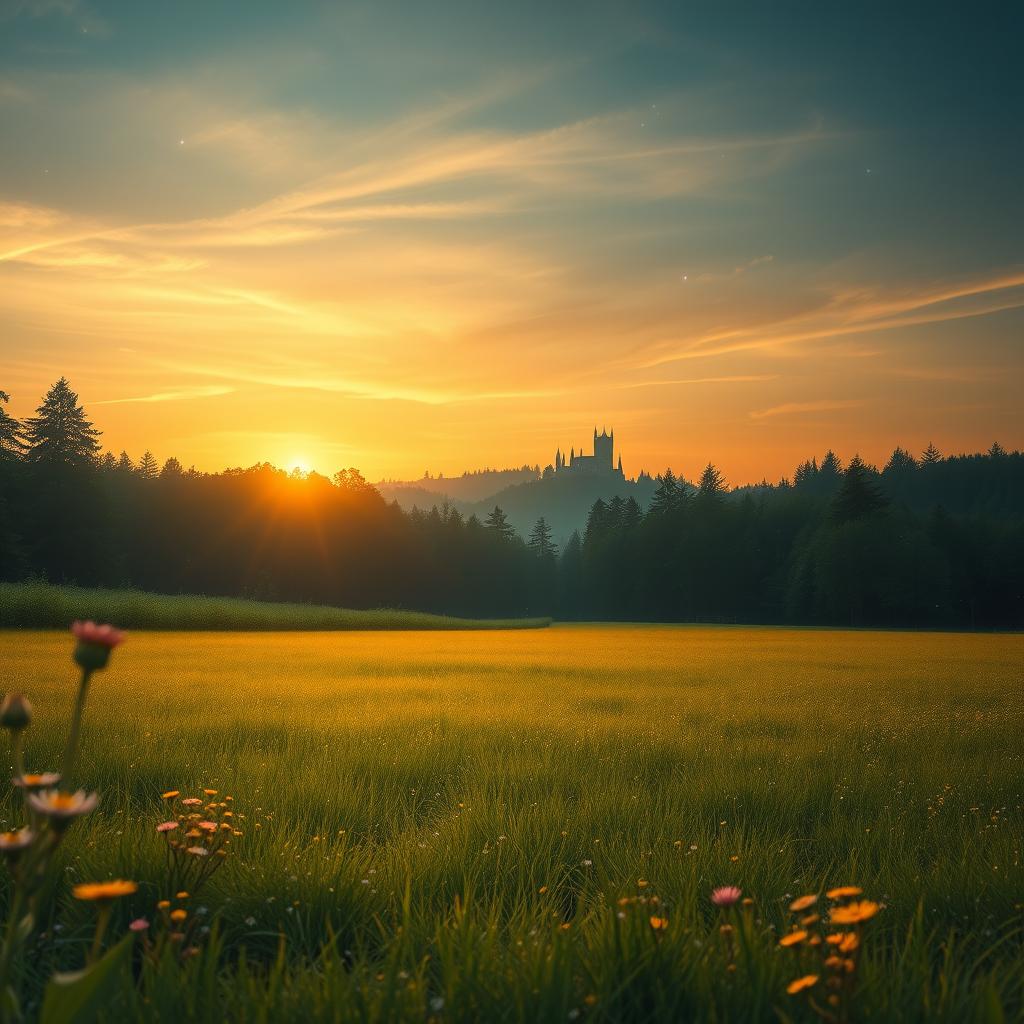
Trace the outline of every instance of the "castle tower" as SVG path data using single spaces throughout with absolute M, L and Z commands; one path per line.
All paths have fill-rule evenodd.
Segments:
M 594 439 L 594 455 L 597 466 L 608 471 L 612 471 L 614 467 L 614 443 L 613 434 L 608 434 L 602 427 L 602 433 L 598 435 L 595 426 Z

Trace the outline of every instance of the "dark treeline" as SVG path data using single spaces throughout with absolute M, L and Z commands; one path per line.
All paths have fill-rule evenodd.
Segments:
M 268 465 L 209 474 L 185 468 L 173 457 L 160 467 L 148 452 L 136 464 L 125 454 L 102 453 L 98 433 L 63 378 L 47 394 L 35 415 L 20 423 L 3 410 L 8 397 L 0 391 L 0 578 L 135 587 L 145 590 L 317 602 L 360 608 L 387 606 L 477 616 L 553 614 L 559 618 L 1020 628 L 1024 619 L 1024 457 L 995 445 L 987 454 L 944 458 L 932 447 L 916 459 L 898 448 L 881 472 L 855 458 L 844 468 L 833 454 L 800 466 L 792 480 L 729 492 L 713 465 L 693 487 L 664 472 L 648 510 L 631 498 L 595 502 L 585 527 L 559 551 L 543 518 L 523 540 L 497 507 L 483 521 L 446 506 L 407 513 L 387 502 L 352 468 L 328 477 L 290 474 Z

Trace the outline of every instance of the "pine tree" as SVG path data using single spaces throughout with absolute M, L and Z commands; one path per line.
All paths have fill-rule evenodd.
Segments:
M 597 537 L 607 528 L 609 515 L 608 506 L 602 499 L 598 499 L 592 506 L 589 513 L 586 525 L 584 541 L 585 545 L 591 545 Z
M 671 469 L 667 469 L 659 478 L 659 483 L 650 504 L 649 513 L 656 515 L 663 515 L 678 507 L 680 496 L 680 491 L 678 483 Z
M 83 466 L 93 464 L 99 450 L 98 438 L 100 434 L 86 417 L 84 410 L 78 403 L 78 397 L 71 389 L 67 380 L 62 377 L 47 393 L 35 416 L 28 419 L 25 424 L 28 462 L 37 465 Z
M 842 486 L 832 502 L 831 514 L 834 521 L 842 523 L 864 518 L 882 510 L 887 504 L 887 500 L 873 481 L 871 473 L 859 457 L 855 456 L 851 461 L 844 475 Z
M 918 469 L 918 463 L 909 452 L 899 447 L 894 449 L 889 461 L 883 471 L 886 475 L 907 475 L 912 473 Z
M 502 542 L 510 542 L 515 535 L 515 530 L 509 523 L 506 515 L 500 507 L 496 506 L 488 515 L 485 521 L 485 528 L 490 531 Z
M 988 455 L 993 458 L 1000 458 L 1006 455 L 1006 451 L 999 442 L 994 442 L 988 451 Z
M 930 441 L 927 447 L 922 454 L 921 459 L 922 465 L 933 465 L 943 460 L 940 452 Z
M 5 391 L 0 391 L 0 458 L 17 458 L 22 455 L 25 447 L 23 432 L 23 427 L 20 421 L 12 417 L 2 408 L 2 404 L 10 401 L 9 395 Z
M 160 474 L 162 479 L 172 478 L 177 479 L 183 477 L 183 469 L 180 462 L 177 458 L 172 456 L 166 460 Z
M 544 517 L 540 517 L 536 522 L 529 538 L 528 545 L 533 554 L 540 559 L 554 559 L 557 555 L 557 547 L 552 541 L 552 532 Z
M 131 459 L 128 455 L 126 451 L 122 450 L 117 461 L 117 471 L 122 474 L 126 475 L 135 473 L 135 467 Z
M 720 471 L 709 462 L 703 471 L 698 486 L 698 499 L 705 502 L 718 500 L 724 495 L 726 488 L 724 478 Z
M 152 453 L 146 449 L 141 459 L 137 471 L 138 475 L 143 479 L 148 480 L 156 479 L 158 475 L 158 468 L 156 460 Z

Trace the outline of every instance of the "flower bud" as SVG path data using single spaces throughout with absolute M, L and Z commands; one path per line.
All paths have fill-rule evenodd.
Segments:
M 31 705 L 22 693 L 9 693 L 5 697 L 0 708 L 0 725 L 14 733 L 22 731 L 31 723 Z

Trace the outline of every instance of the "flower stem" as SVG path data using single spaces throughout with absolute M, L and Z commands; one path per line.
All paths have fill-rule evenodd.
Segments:
M 92 669 L 83 668 L 81 679 L 61 768 L 61 788 L 69 788 L 71 774 L 75 760 L 83 715 Z
M 104 936 L 111 912 L 111 907 L 109 903 L 104 902 L 100 904 L 96 928 L 90 953 L 87 962 L 92 963 L 96 960 L 100 952 L 103 936 Z

